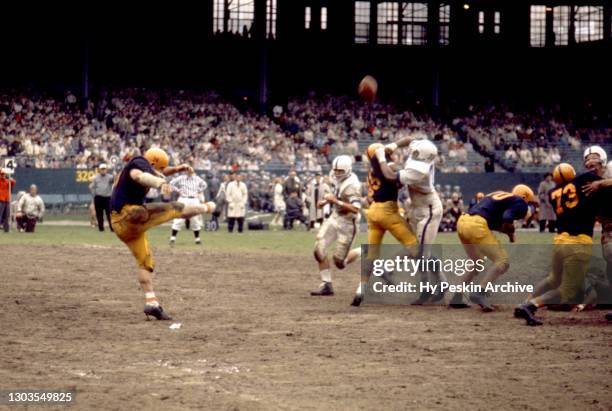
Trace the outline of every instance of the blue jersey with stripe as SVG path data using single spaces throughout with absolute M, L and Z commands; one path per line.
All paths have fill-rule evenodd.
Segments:
M 526 215 L 528 210 L 528 203 L 522 198 L 506 192 L 498 191 L 489 194 L 469 209 L 468 214 L 473 215 L 480 215 L 486 220 L 490 229 L 499 231 L 504 223 L 511 223 L 515 220 L 523 219 Z

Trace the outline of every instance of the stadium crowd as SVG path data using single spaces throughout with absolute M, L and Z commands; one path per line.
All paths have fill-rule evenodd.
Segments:
M 0 94 L 0 156 L 16 156 L 20 167 L 53 168 L 93 168 L 102 162 L 116 164 L 128 153 L 154 144 L 166 149 L 175 163 L 192 163 L 196 169 L 212 172 L 235 171 L 258 172 L 271 166 L 292 167 L 299 172 L 321 172 L 335 155 L 343 152 L 359 159 L 364 146 L 371 140 L 394 140 L 412 134 L 435 140 L 440 149 L 439 172 L 476 172 L 493 170 L 495 161 L 508 170 L 523 169 L 540 165 L 548 168 L 574 152 L 578 153 L 584 143 L 603 143 L 612 134 L 609 118 L 594 111 L 571 115 L 562 112 L 558 107 L 517 113 L 504 106 L 471 106 L 461 113 L 444 115 L 437 121 L 417 110 L 407 110 L 380 102 L 369 104 L 347 97 L 309 96 L 289 100 L 285 106 L 275 106 L 269 116 L 242 110 L 211 92 L 157 91 L 142 89 L 123 89 L 100 92 L 83 108 L 74 93 L 66 92 L 60 97 L 38 92 L 5 92 Z

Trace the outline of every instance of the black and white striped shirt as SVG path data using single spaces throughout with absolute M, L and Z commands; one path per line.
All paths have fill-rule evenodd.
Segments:
M 180 194 L 181 197 L 190 197 L 197 198 L 201 194 L 203 195 L 207 187 L 206 182 L 200 177 L 195 174 L 191 176 L 185 175 L 181 175 L 173 179 L 170 183 L 171 187 Z

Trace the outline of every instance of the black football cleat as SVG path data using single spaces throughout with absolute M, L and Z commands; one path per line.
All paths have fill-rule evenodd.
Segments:
M 456 292 L 451 299 L 449 303 L 449 307 L 456 309 L 469 308 L 469 305 L 464 302 L 463 298 L 463 294 L 459 292 Z
M 605 316 L 605 319 L 609 321 L 612 321 L 612 312 L 608 312 Z
M 172 320 L 172 318 L 165 312 L 161 306 L 154 306 L 146 305 L 144 309 L 144 313 L 147 317 L 147 321 L 148 320 L 150 315 L 158 320 Z
M 359 307 L 361 305 L 362 301 L 362 296 L 358 294 L 356 294 L 353 299 L 350 305 L 355 307 Z
M 445 292 L 438 290 L 436 292 L 432 294 L 428 302 L 430 304 L 435 304 L 439 302 L 444 299 L 445 293 Z
M 324 282 L 317 291 L 313 291 L 309 294 L 312 296 L 333 296 L 334 294 L 333 288 L 331 283 L 329 282 Z
M 485 312 L 491 312 L 495 310 L 495 309 L 486 299 L 485 293 L 471 292 L 468 297 L 471 302 L 480 306 L 482 311 Z
M 432 295 L 431 293 L 425 291 L 423 292 L 422 292 L 416 300 L 411 303 L 411 305 L 422 305 L 428 302 Z
M 532 326 L 538 326 L 543 325 L 543 322 L 537 319 L 534 315 L 538 307 L 530 303 L 524 303 L 515 308 L 514 316 L 518 318 L 522 318 L 526 320 L 527 325 Z

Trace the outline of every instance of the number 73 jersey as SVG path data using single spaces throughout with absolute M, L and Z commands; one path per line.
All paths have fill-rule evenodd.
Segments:
M 573 236 L 584 234 L 592 237 L 595 220 L 596 216 L 602 211 L 609 197 L 607 190 L 603 190 L 589 196 L 586 196 L 583 192 L 583 188 L 585 184 L 602 179 L 594 173 L 588 172 L 575 177 L 572 181 L 556 187 L 549 192 L 550 203 L 551 203 L 557 216 L 557 231 L 560 233 L 566 232 Z

